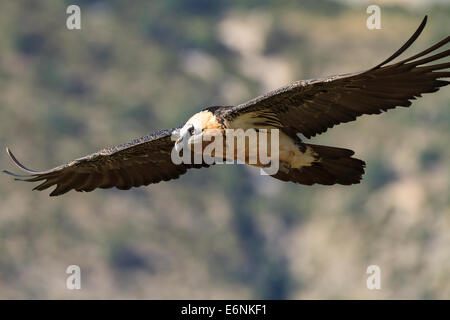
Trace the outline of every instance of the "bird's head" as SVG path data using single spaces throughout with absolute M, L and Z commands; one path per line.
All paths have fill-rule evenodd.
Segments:
M 183 127 L 179 129 L 178 135 L 177 139 L 175 143 L 175 148 L 177 152 L 181 151 L 183 147 L 188 146 L 192 149 L 194 144 L 202 143 L 203 139 L 203 133 L 208 123 L 209 116 L 203 112 L 199 112 L 190 118 Z

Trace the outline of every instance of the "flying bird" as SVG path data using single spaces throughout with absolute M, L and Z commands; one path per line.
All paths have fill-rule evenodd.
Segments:
M 50 196 L 59 196 L 71 190 L 90 192 L 97 188 L 116 188 L 125 190 L 135 187 L 176 179 L 189 169 L 207 167 L 207 164 L 175 164 L 171 158 L 172 148 L 178 148 L 181 143 L 202 138 L 207 129 L 225 130 L 230 129 L 255 129 L 270 128 L 279 130 L 280 170 L 271 176 L 277 179 L 307 185 L 319 184 L 328 185 L 338 184 L 347 185 L 360 183 L 366 163 L 353 157 L 354 151 L 342 148 L 304 143 L 299 135 L 310 138 L 338 124 L 352 121 L 363 114 L 378 114 L 398 106 L 409 107 L 412 101 L 426 93 L 435 92 L 450 82 L 440 79 L 450 77 L 450 62 L 427 64 L 449 56 L 450 50 L 435 52 L 450 41 L 450 36 L 421 52 L 398 62 L 388 64 L 411 46 L 424 29 L 427 19 L 426 15 L 419 27 L 407 42 L 390 57 L 374 67 L 365 71 L 331 76 L 326 78 L 298 81 L 236 106 L 217 106 L 207 108 L 194 115 L 181 127 L 159 131 L 117 146 L 100 151 L 46 171 L 36 171 L 28 169 L 19 162 L 7 147 L 7 152 L 13 162 L 27 174 L 21 175 L 3 171 L 21 181 L 41 182 L 34 190 L 43 190 L 56 185 Z M 175 141 L 171 138 L 174 134 L 179 138 Z

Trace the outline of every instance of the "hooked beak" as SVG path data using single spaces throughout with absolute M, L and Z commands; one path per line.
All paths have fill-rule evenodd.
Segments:
M 180 136 L 176 141 L 174 146 L 176 151 L 179 153 L 183 148 L 185 144 L 184 136 Z
M 186 147 L 201 142 L 203 138 L 201 134 L 199 135 L 194 135 L 187 138 L 185 136 L 181 136 L 176 140 L 175 145 L 175 150 L 179 153 L 186 145 Z
M 180 129 L 177 129 L 172 132 L 172 136 L 171 137 L 172 141 L 175 141 L 175 145 L 174 146 L 175 150 L 179 153 L 182 150 L 183 146 L 183 137 L 180 132 Z

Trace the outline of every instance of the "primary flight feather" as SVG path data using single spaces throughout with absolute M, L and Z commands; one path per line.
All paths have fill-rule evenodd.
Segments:
M 57 185 L 50 195 L 57 196 L 72 190 L 89 192 L 97 188 L 109 188 L 128 189 L 177 178 L 191 168 L 207 167 L 207 164 L 175 164 L 171 158 L 172 148 L 177 149 L 183 141 L 204 136 L 207 129 L 215 129 L 223 132 L 227 129 L 279 129 L 280 155 L 281 168 L 273 177 L 281 180 L 310 185 L 315 183 L 328 185 L 337 184 L 349 185 L 359 183 L 364 172 L 365 162 L 352 157 L 354 152 L 347 149 L 309 144 L 305 143 L 298 137 L 298 132 L 307 138 L 317 135 L 338 124 L 352 121 L 363 114 L 377 114 L 398 106 L 409 107 L 412 101 L 425 93 L 433 93 L 450 82 L 441 79 L 450 77 L 450 62 L 427 64 L 449 56 L 450 50 L 435 52 L 450 41 L 450 36 L 422 52 L 396 63 L 388 64 L 404 52 L 418 37 L 423 30 L 427 20 L 426 16 L 419 27 L 409 40 L 389 58 L 367 71 L 333 76 L 327 78 L 298 81 L 237 106 L 210 107 L 194 115 L 180 128 L 159 131 L 127 143 L 92 154 L 46 171 L 36 171 L 28 169 L 19 162 L 7 147 L 7 152 L 11 159 L 27 175 L 18 175 L 5 170 L 4 172 L 21 181 L 42 182 L 33 189 L 42 190 Z M 174 134 L 178 135 L 177 141 L 173 141 Z

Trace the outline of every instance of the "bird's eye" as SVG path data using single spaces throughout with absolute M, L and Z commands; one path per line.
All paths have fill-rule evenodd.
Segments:
M 191 126 L 188 130 L 189 134 L 192 135 L 194 134 L 194 126 Z

